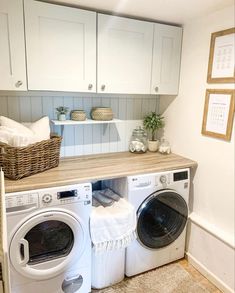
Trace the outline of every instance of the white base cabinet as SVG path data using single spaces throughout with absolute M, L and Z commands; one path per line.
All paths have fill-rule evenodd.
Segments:
M 98 14 L 98 60 L 97 70 L 98 74 L 97 79 L 97 92 L 102 93 L 115 93 L 138 94 L 150 94 L 150 88 L 151 71 L 152 55 L 153 33 L 153 23 L 131 19 L 121 17 Z
M 30 0 L 25 0 L 25 22 L 26 40 L 27 58 L 28 90 L 43 90 L 66 91 L 96 92 L 96 13 L 89 11 Z
M 154 24 L 154 47 L 153 52 L 152 75 L 151 90 L 151 94 L 155 94 L 159 95 L 163 94 L 168 95 L 178 95 L 179 80 L 180 68 L 181 54 L 182 32 L 182 28 L 178 27 L 160 24 Z
M 22 0 L 0 0 L 0 78 L 0 90 L 27 90 L 26 77 L 25 52 L 24 35 L 23 12 L 23 5 Z

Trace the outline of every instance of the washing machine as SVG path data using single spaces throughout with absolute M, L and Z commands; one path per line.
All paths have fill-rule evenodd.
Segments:
M 26 192 L 10 193 L 6 195 L 6 205 L 8 236 L 10 267 L 11 287 L 12 293 L 76 293 L 87 293 L 91 291 L 91 242 L 89 236 L 89 219 L 91 211 L 92 192 L 90 183 L 86 184 L 79 184 L 61 187 L 37 190 Z
M 114 180 L 110 186 L 112 188 L 127 198 L 128 201 L 135 207 L 137 218 L 137 238 L 126 250 L 126 265 L 125 272 L 127 276 L 132 276 L 152 269 L 171 262 L 184 257 L 186 234 L 186 226 L 188 215 L 188 205 L 190 181 L 190 169 L 182 169 L 178 170 L 127 177 L 126 180 L 122 179 Z

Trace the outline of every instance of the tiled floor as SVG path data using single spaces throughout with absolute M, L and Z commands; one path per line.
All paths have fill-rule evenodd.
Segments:
M 221 291 L 217 288 L 208 280 L 202 275 L 191 265 L 184 259 L 182 259 L 173 263 L 139 275 L 131 278 L 126 278 L 121 282 L 117 284 L 107 288 L 100 290 L 92 290 L 93 293 L 221 293 Z

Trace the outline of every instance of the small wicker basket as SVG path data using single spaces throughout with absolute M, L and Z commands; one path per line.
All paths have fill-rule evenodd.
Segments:
M 78 121 L 82 121 L 86 120 L 86 112 L 82 110 L 72 110 L 71 113 L 71 120 Z
M 13 147 L 3 143 L 0 143 L 0 167 L 3 167 L 4 174 L 7 178 L 15 180 L 35 174 L 59 166 L 60 149 L 62 138 L 62 136 L 52 135 L 50 139 L 46 140 L 24 147 Z
M 114 115 L 113 114 L 112 109 L 107 107 L 98 107 L 96 108 L 92 108 L 91 112 L 91 116 L 93 120 L 108 121 L 112 120 Z

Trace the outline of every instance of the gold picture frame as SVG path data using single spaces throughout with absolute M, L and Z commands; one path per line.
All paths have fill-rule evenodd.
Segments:
M 207 89 L 206 92 L 203 120 L 201 133 L 205 135 L 210 136 L 216 138 L 223 139 L 227 141 L 231 140 L 232 131 L 234 115 L 235 106 L 234 99 L 234 89 Z
M 234 55 L 235 49 L 234 38 L 235 40 L 235 27 L 217 32 L 211 34 L 210 50 L 208 67 L 207 80 L 208 83 L 234 83 L 235 81 Z

